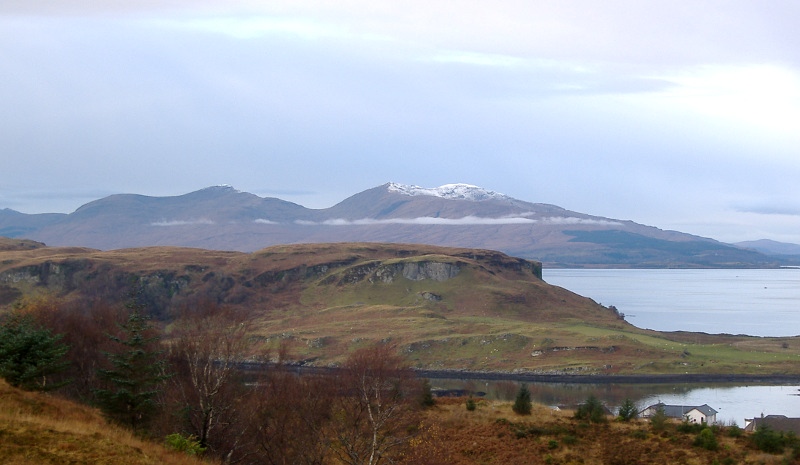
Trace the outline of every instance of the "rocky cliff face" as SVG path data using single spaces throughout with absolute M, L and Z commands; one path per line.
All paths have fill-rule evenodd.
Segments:
M 166 315 L 171 308 L 193 300 L 202 299 L 233 305 L 269 305 L 281 307 L 299 305 L 301 292 L 309 286 L 350 286 L 364 283 L 377 286 L 398 284 L 404 281 L 411 283 L 444 283 L 459 276 L 465 268 L 470 267 L 490 276 L 510 272 L 531 279 L 541 278 L 541 267 L 539 263 L 507 256 L 494 251 L 421 247 L 419 251 L 405 246 L 374 246 L 350 249 L 348 245 L 326 246 L 326 250 L 341 248 L 343 252 L 329 257 L 322 254 L 313 246 L 297 246 L 303 250 L 290 253 L 267 252 L 254 254 L 232 253 L 229 258 L 209 260 L 208 254 L 220 254 L 211 252 L 159 248 L 109 252 L 72 250 L 44 248 L 37 252 L 41 257 L 33 260 L 7 259 L 0 268 L 0 305 L 8 305 L 27 292 L 44 290 L 56 296 L 81 296 L 120 302 L 130 297 L 132 292 L 157 315 Z M 425 301 L 440 301 L 443 297 L 431 288 L 419 293 Z M 25 254 L 25 250 L 16 250 L 15 255 Z

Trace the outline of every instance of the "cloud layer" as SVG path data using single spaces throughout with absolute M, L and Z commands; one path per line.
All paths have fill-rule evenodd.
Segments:
M 329 2 L 305 0 L 282 2 L 183 0 L 90 3 L 74 0 L 51 2 L 10 0 L 0 3 L 0 105 L 11 110 L 0 115 L 0 206 L 28 212 L 72 211 L 91 198 L 85 192 L 178 195 L 222 182 L 262 196 L 277 196 L 313 208 L 328 207 L 355 193 L 391 181 L 430 187 L 462 181 L 527 201 L 549 203 L 593 215 L 625 219 L 730 241 L 762 238 L 800 242 L 800 219 L 770 212 L 800 210 L 800 50 L 796 44 L 800 3 L 791 0 L 717 2 L 709 0 L 580 0 L 568 2 L 508 0 L 492 2 Z

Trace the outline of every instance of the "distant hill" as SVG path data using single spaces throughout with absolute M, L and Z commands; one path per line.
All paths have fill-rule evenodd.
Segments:
M 754 250 L 768 255 L 785 256 L 800 256 L 800 245 L 791 243 L 786 243 L 763 239 L 762 240 L 739 242 L 732 245 L 734 245 L 742 248 Z
M 225 186 L 211 187 L 180 196 L 156 197 L 128 194 L 114 195 L 88 203 L 70 214 L 27 215 L 7 209 L 0 211 L 0 235 L 30 239 L 56 246 L 80 246 L 106 250 L 111 249 L 164 245 L 250 252 L 275 244 L 338 242 L 380 242 L 411 243 L 499 250 L 511 255 L 538 260 L 549 266 L 576 267 L 769 267 L 781 264 L 780 260 L 755 251 L 729 245 L 710 239 L 635 223 L 570 211 L 554 205 L 527 202 L 475 186 L 455 184 L 429 188 L 388 183 L 357 194 L 328 209 L 311 209 L 275 198 L 263 198 Z

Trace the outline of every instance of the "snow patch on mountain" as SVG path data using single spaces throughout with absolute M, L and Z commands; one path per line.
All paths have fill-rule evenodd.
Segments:
M 446 199 L 455 200 L 485 201 L 488 200 L 512 200 L 509 196 L 469 184 L 458 183 L 454 184 L 447 184 L 434 188 L 425 188 L 413 185 L 407 185 L 396 183 L 390 183 L 386 186 L 389 191 L 411 196 L 418 196 L 422 195 L 438 197 Z

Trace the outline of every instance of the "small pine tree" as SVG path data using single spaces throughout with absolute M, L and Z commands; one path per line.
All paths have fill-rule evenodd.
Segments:
M 119 325 L 125 337 L 108 336 L 112 340 L 122 346 L 120 352 L 106 354 L 114 368 L 106 370 L 98 370 L 98 376 L 109 384 L 109 388 L 95 391 L 100 407 L 108 417 L 128 426 L 136 431 L 146 424 L 156 407 L 156 396 L 160 391 L 165 380 L 170 377 L 165 372 L 166 361 L 162 356 L 163 351 L 157 350 L 156 345 L 159 336 L 154 336 L 147 317 L 142 314 L 139 308 L 134 306 L 125 324 Z
M 522 384 L 516 396 L 516 398 L 512 408 L 514 412 L 520 415 L 530 415 L 532 410 L 531 395 L 530 391 L 528 389 L 526 384 Z
M 606 421 L 606 412 L 602 403 L 594 395 L 590 395 L 584 403 L 580 405 L 576 411 L 574 416 L 579 419 L 588 420 L 594 423 L 601 423 Z
M 656 409 L 655 413 L 650 417 L 651 426 L 654 431 L 661 431 L 665 428 L 668 418 L 664 409 L 663 405 L 659 405 Z
M 421 400 L 420 400 L 422 407 L 426 408 L 431 407 L 435 405 L 435 400 L 432 393 L 431 385 L 428 379 L 423 379 L 421 385 Z
M 626 398 L 624 402 L 620 407 L 618 412 L 618 416 L 620 420 L 627 422 L 638 417 L 638 411 L 636 406 L 630 398 Z
M 49 391 L 66 385 L 70 381 L 53 382 L 47 377 L 65 370 L 70 363 L 63 358 L 68 350 L 67 346 L 59 342 L 63 336 L 52 334 L 50 330 L 36 325 L 31 317 L 27 315 L 12 314 L 0 327 L 0 376 L 12 386 L 28 390 Z

